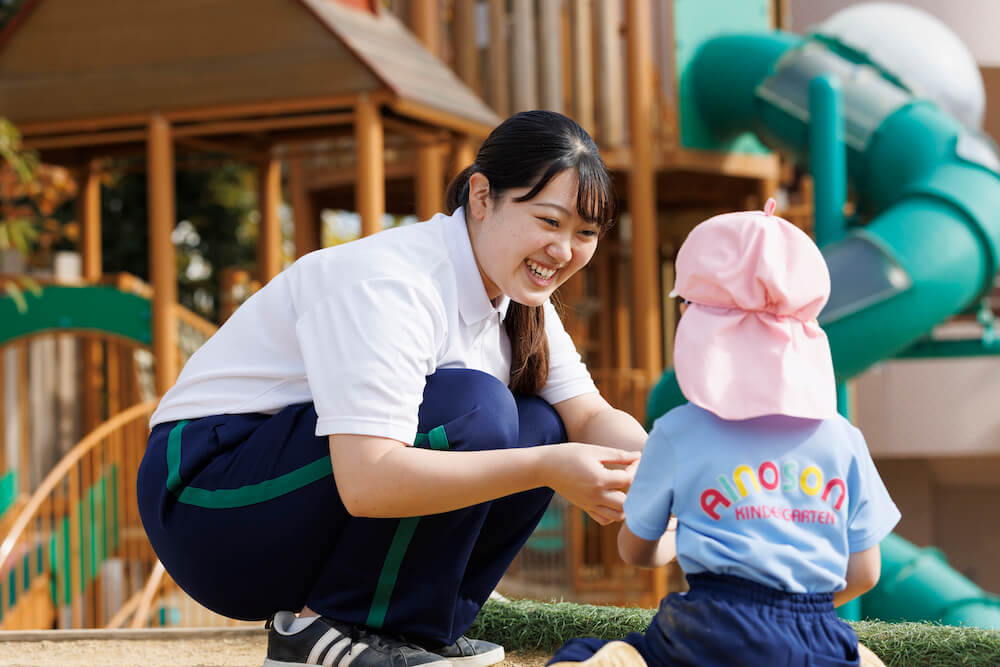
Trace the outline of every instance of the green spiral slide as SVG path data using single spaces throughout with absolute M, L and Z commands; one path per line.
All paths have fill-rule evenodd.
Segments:
M 846 170 L 863 224 L 851 227 L 839 240 L 821 247 L 832 276 L 831 299 L 818 320 L 829 336 L 838 382 L 853 377 L 878 361 L 899 354 L 927 336 L 935 325 L 976 305 L 991 286 L 1000 261 L 1000 182 L 996 153 L 990 143 L 929 102 L 917 98 L 864 61 L 864 57 L 822 39 L 779 33 L 731 34 L 711 38 L 700 46 L 683 73 L 682 90 L 692 96 L 697 121 L 723 146 L 750 131 L 768 147 L 808 165 L 811 125 L 809 85 L 819 77 L 836 80 L 842 93 Z M 928 620 L 1000 629 L 1000 602 L 950 567 L 936 549 L 920 549 L 893 534 L 882 544 L 883 572 L 879 585 L 862 599 L 860 616 L 890 621 Z M 684 401 L 672 372 L 668 371 L 651 393 L 648 412 L 651 420 Z

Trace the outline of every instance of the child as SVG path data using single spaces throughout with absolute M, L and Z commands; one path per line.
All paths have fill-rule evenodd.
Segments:
M 861 433 L 837 413 L 834 376 L 828 340 L 815 319 L 829 297 L 830 279 L 823 257 L 808 235 L 774 214 L 774 200 L 769 200 L 764 211 L 717 215 L 694 228 L 677 255 L 676 295 L 684 300 L 674 352 L 677 380 L 689 402 L 656 420 L 625 503 L 626 518 L 619 535 L 619 550 L 625 562 L 653 568 L 677 557 L 691 584 L 688 594 L 668 594 L 646 632 L 608 643 L 594 639 L 574 639 L 563 646 L 549 664 L 586 663 L 593 666 L 732 665 L 847 665 L 859 662 L 858 640 L 852 628 L 836 616 L 834 608 L 873 588 L 880 574 L 879 544 L 901 517 L 874 467 Z

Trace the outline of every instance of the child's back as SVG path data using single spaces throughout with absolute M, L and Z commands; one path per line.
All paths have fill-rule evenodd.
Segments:
M 844 588 L 848 554 L 874 547 L 899 518 L 879 478 L 860 432 L 839 415 L 820 420 L 773 415 L 743 420 L 725 420 L 691 403 L 677 408 L 657 420 L 643 454 L 643 460 L 626 502 L 627 524 L 632 533 L 645 540 L 657 540 L 664 534 L 670 513 L 678 518 L 676 545 L 678 561 L 686 574 L 709 572 L 733 575 L 781 590 L 798 593 L 831 592 Z

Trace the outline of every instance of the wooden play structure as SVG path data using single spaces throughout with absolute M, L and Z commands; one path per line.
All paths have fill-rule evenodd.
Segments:
M 190 625 L 216 622 L 190 606 L 155 561 L 135 515 L 134 474 L 145 443 L 146 420 L 156 400 L 174 381 L 191 342 L 210 334 L 212 326 L 177 306 L 173 173 L 194 153 L 222 154 L 257 166 L 260 212 L 257 281 L 263 283 L 283 269 L 278 207 L 283 198 L 292 208 L 296 257 L 319 247 L 321 210 L 345 209 L 359 212 L 363 235 L 379 231 L 384 213 L 428 216 L 441 209 L 448 176 L 472 162 L 477 144 L 502 117 L 522 109 L 548 108 L 572 115 L 593 135 L 614 175 L 624 214 L 589 268 L 561 289 L 567 326 L 609 401 L 643 419 L 647 393 L 668 360 L 675 314 L 668 293 L 672 255 L 691 225 L 718 210 L 758 206 L 784 176 L 777 158 L 763 151 L 719 153 L 682 140 L 683 66 L 698 35 L 726 27 L 763 28 L 782 24 L 782 0 L 749 0 L 727 17 L 681 0 L 351 0 L 178 0 L 166 4 L 29 0 L 0 34 L 0 115 L 11 119 L 44 161 L 73 168 L 79 177 L 82 277 L 76 284 L 47 285 L 40 299 L 29 299 L 29 324 L 10 326 L 20 315 L 0 318 L 0 375 L 4 406 L 15 406 L 19 418 L 0 412 L 0 450 L 20 453 L 0 465 L 16 489 L 11 506 L 0 518 L 0 628 Z M 667 572 L 627 569 L 616 555 L 615 528 L 601 528 L 558 503 L 503 583 L 510 593 L 651 606 L 669 589 Z M 148 177 L 150 282 L 103 276 L 100 239 L 114 227 L 100 219 L 102 157 L 143 157 Z M 32 364 L 47 337 L 63 347 L 79 390 L 79 416 L 66 428 L 75 444 L 28 474 L 29 461 L 39 458 L 31 443 Z M 120 323 L 129 311 L 144 322 Z M 44 322 L 43 303 L 53 308 Z

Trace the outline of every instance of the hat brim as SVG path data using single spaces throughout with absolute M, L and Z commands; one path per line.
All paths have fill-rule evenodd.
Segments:
M 828 337 L 815 321 L 806 322 L 790 317 L 782 317 L 762 312 L 752 312 L 691 304 L 679 322 L 674 345 L 674 366 L 680 389 L 688 400 L 725 419 L 737 420 L 775 414 L 814 419 L 829 418 L 836 414 L 836 389 Z

